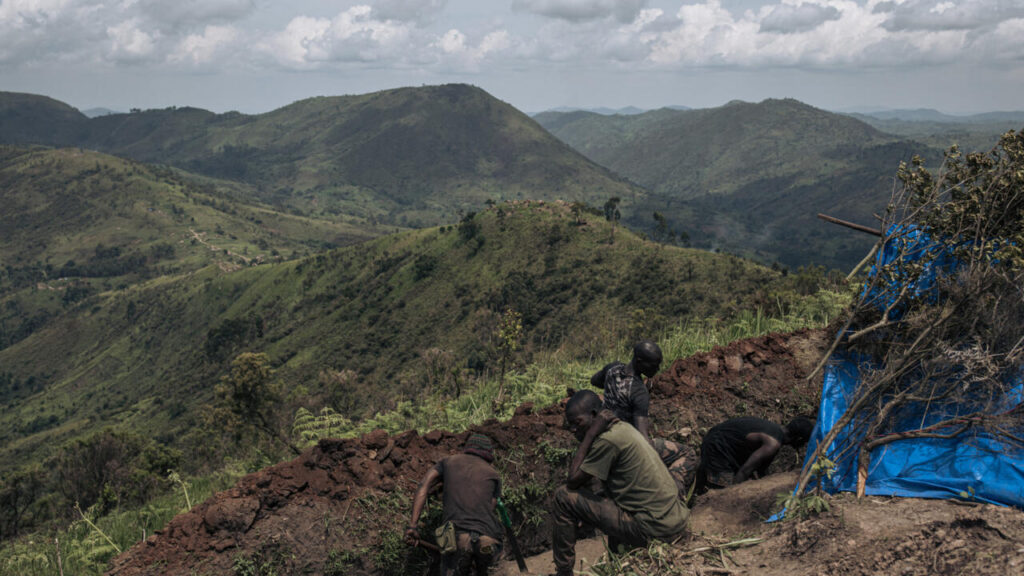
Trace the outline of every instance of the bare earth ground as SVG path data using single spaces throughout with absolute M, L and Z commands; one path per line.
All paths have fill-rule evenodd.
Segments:
M 429 573 L 430 555 L 421 549 L 408 549 L 397 539 L 408 518 L 411 494 L 433 462 L 459 449 L 467 434 L 405 432 L 394 437 L 380 431 L 352 440 L 325 440 L 296 459 L 248 475 L 234 486 L 170 521 L 169 526 L 112 560 L 109 575 L 231 575 L 238 559 L 271 567 L 278 574 L 352 574 Z M 771 476 L 700 497 L 691 518 L 692 536 L 670 548 L 678 557 L 681 574 L 755 574 L 764 576 L 894 574 L 1024 575 L 1024 515 L 1022 511 L 933 500 L 833 497 L 831 512 L 812 519 L 767 525 L 762 521 L 773 512 L 777 495 L 791 491 L 801 456 L 788 448 L 776 459 Z M 796 415 L 814 416 L 821 382 L 804 380 L 826 344 L 822 331 L 803 331 L 742 341 L 675 362 L 653 381 L 652 416 L 657 434 L 696 444 L 709 426 L 735 415 L 755 415 L 782 423 Z M 535 408 L 525 404 L 509 422 L 490 421 L 472 429 L 492 436 L 515 527 L 532 573 L 550 572 L 550 491 L 564 479 L 566 461 L 575 441 L 562 427 L 562 407 Z M 687 550 L 749 537 L 764 538 L 762 543 L 724 553 L 686 555 Z M 597 538 L 580 544 L 577 556 L 589 564 L 603 555 L 604 544 Z M 503 574 L 519 573 L 510 559 L 501 568 Z
M 791 491 L 796 482 L 796 472 L 785 472 L 705 495 L 693 508 L 690 539 L 675 543 L 680 552 L 755 537 L 763 539 L 763 543 L 730 551 L 725 557 L 717 553 L 692 556 L 673 565 L 684 574 L 739 574 L 769 576 L 824 575 L 833 576 L 866 575 L 1024 575 L 1024 513 L 1012 509 L 950 501 L 897 498 L 868 497 L 858 500 L 851 494 L 838 495 L 831 500 L 832 510 L 815 518 L 766 524 L 764 519 L 773 512 L 777 495 Z M 601 538 L 592 538 L 578 544 L 578 570 L 587 573 L 606 551 Z M 545 574 L 554 572 L 550 552 L 526 559 L 530 574 Z M 519 573 L 516 563 L 508 559 L 501 564 L 498 575 L 511 576 Z

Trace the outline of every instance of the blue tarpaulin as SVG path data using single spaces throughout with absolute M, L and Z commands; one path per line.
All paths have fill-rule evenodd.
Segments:
M 1024 508 L 1024 450 L 979 428 L 971 428 L 951 438 L 917 438 L 897 440 L 877 447 L 871 452 L 866 487 L 866 494 L 934 498 L 966 497 L 973 500 Z M 869 294 L 869 301 L 882 311 L 890 307 L 905 282 L 912 282 L 911 291 L 915 296 L 935 301 L 938 296 L 937 277 L 956 271 L 957 263 L 949 248 L 932 241 L 927 234 L 917 228 L 889 229 L 890 241 L 883 247 L 871 272 L 872 277 L 886 264 L 898 258 L 907 261 L 925 260 L 922 272 L 913 278 L 892 277 Z M 920 429 L 982 410 L 988 414 L 1017 414 L 1008 425 L 1016 438 L 1024 438 L 1024 419 L 1020 414 L 1024 393 L 1024 375 L 1023 371 L 1007 382 L 1006 390 L 997 397 L 969 398 L 954 402 L 905 405 L 893 415 L 891 428 L 881 432 L 896 433 Z M 809 458 L 847 410 L 860 379 L 860 369 L 871 366 L 848 352 L 837 352 L 830 360 L 825 372 L 819 415 L 807 452 Z M 820 478 L 822 488 L 829 492 L 856 490 L 858 458 L 864 430 L 856 418 L 836 438 L 824 454 L 836 464 L 832 478 Z M 948 426 L 933 431 L 948 434 L 958 426 Z M 903 311 L 893 308 L 890 317 L 897 317 Z
M 1024 450 L 1007 446 L 1006 442 L 982 430 L 972 430 L 951 438 L 923 438 L 898 440 L 872 450 L 866 486 L 866 494 L 933 498 L 963 497 L 984 502 L 1024 508 Z M 834 356 L 825 374 L 818 420 L 807 449 L 809 457 L 845 412 L 859 378 L 858 362 L 840 356 Z M 822 478 L 822 487 L 829 492 L 856 490 L 859 447 L 862 437 L 855 433 L 855 423 L 838 435 L 824 455 L 836 464 L 832 479 Z M 892 432 L 918 429 L 947 419 L 954 411 L 969 412 L 970 406 L 936 406 L 908 405 Z M 997 408 L 1008 413 L 1021 404 L 1024 391 L 1023 378 L 1017 378 L 1015 386 Z M 1024 430 L 1016 431 L 1024 437 Z

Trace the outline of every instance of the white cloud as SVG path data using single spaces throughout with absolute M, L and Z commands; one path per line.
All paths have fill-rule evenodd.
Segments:
M 138 20 L 127 20 L 107 28 L 107 35 L 109 39 L 109 46 L 108 55 L 111 59 L 119 61 L 143 61 L 153 54 L 156 44 L 156 39 L 154 35 L 141 29 Z
M 214 43 L 221 47 L 226 41 L 238 39 L 240 35 L 224 36 L 222 27 L 247 17 L 257 8 L 257 0 L 7 0 L 0 0 L 0 64 L 23 66 L 57 61 L 87 63 L 107 62 L 108 64 L 178 62 L 184 61 L 182 50 L 194 50 L 194 57 L 200 57 L 201 45 L 208 49 Z
M 393 63 L 400 63 L 406 50 L 412 49 L 413 25 L 407 22 L 374 19 L 370 6 L 361 5 L 350 8 L 331 19 L 300 16 L 292 19 L 283 31 L 274 36 L 260 48 L 282 64 L 302 68 L 314 67 L 326 63 L 387 61 Z
M 456 29 L 450 29 L 438 38 L 431 46 L 437 53 L 434 61 L 443 69 L 452 71 L 469 72 L 476 72 L 480 70 L 480 64 L 487 59 L 507 55 L 515 48 L 513 40 L 509 33 L 504 29 L 491 31 L 474 43 L 467 35 Z
M 644 7 L 648 4 L 647 0 L 514 0 L 512 6 L 514 10 L 523 11 L 573 22 L 582 22 L 613 17 L 621 22 L 632 22 Z
M 201 34 L 190 34 L 180 41 L 177 47 L 169 57 L 169 61 L 201 66 L 213 64 L 223 59 L 226 51 L 233 49 L 239 38 L 239 33 L 237 29 L 231 26 L 220 26 L 208 25 Z
M 257 71 L 334 69 L 416 69 L 426 74 L 481 73 L 504 70 L 674 70 L 707 66 L 748 70 L 766 67 L 861 68 L 904 68 L 915 65 L 971 62 L 984 66 L 1013 68 L 1022 66 L 1024 0 L 765 0 L 759 8 L 716 0 L 511 0 L 512 11 L 452 14 L 457 3 L 446 0 L 347 0 L 339 13 L 324 13 L 301 7 L 284 9 L 263 0 L 0 0 L 0 67 L 28 69 L 42 63 L 63 62 L 112 66 L 145 64 L 153 68 L 217 70 L 240 66 Z

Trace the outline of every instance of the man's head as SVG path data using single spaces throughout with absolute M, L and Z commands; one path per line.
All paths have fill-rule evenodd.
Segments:
M 473 433 L 467 439 L 463 452 L 477 456 L 488 462 L 493 462 L 494 457 L 493 452 L 493 446 L 491 441 L 488 436 L 478 433 Z
M 796 417 L 786 425 L 787 443 L 798 448 L 806 444 L 810 437 L 814 427 L 814 421 L 803 417 Z
M 639 373 L 646 377 L 651 377 L 657 373 L 662 361 L 662 352 L 659 346 L 653 341 L 645 340 L 635 344 L 633 351 L 633 365 Z
M 582 390 L 574 394 L 568 401 L 565 408 L 565 420 L 567 428 L 581 441 L 592 424 L 595 417 L 602 407 L 602 401 L 596 393 L 588 390 Z

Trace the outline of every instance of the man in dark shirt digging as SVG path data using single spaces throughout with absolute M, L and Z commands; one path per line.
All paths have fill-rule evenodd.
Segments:
M 676 484 L 679 497 L 684 500 L 693 480 L 697 466 L 696 451 L 690 446 L 650 436 L 650 422 L 649 415 L 650 393 L 644 378 L 652 378 L 659 370 L 663 357 L 660 347 L 654 341 L 644 340 L 634 346 L 632 359 L 628 365 L 618 362 L 610 363 L 592 376 L 590 381 L 593 386 L 604 390 L 604 407 L 614 413 L 617 418 L 634 426 L 652 446 L 668 469 Z
M 686 529 L 689 511 L 678 497 L 674 481 L 652 447 L 634 427 L 618 419 L 610 411 L 602 410 L 602 400 L 592 391 L 575 392 L 565 407 L 566 425 L 581 442 L 570 465 L 566 484 L 554 492 L 552 548 L 553 558 L 559 576 L 571 576 L 575 560 L 575 544 L 579 524 L 596 527 L 606 534 L 610 550 L 618 551 L 619 545 L 643 546 L 652 538 L 671 540 Z M 598 495 L 584 488 L 593 477 L 603 482 L 604 494 Z
M 701 446 L 700 464 L 697 473 L 697 492 L 702 492 L 709 488 L 720 488 L 747 480 L 754 476 L 759 477 L 764 476 L 782 445 L 790 445 L 797 449 L 807 443 L 814 426 L 813 421 L 802 417 L 795 418 L 784 428 L 774 423 L 756 417 L 741 417 L 728 420 L 711 428 L 703 439 Z
M 484 576 L 500 554 L 502 531 L 495 509 L 501 490 L 500 476 L 492 464 L 494 458 L 492 443 L 486 435 L 474 433 L 468 437 L 462 454 L 456 454 L 440 460 L 423 478 L 414 499 L 410 523 L 405 533 L 406 542 L 414 543 L 420 539 L 417 525 L 429 493 L 439 483 L 443 483 L 443 523 L 451 522 L 454 527 L 456 549 L 447 553 L 442 549 L 442 576 L 472 574 Z

